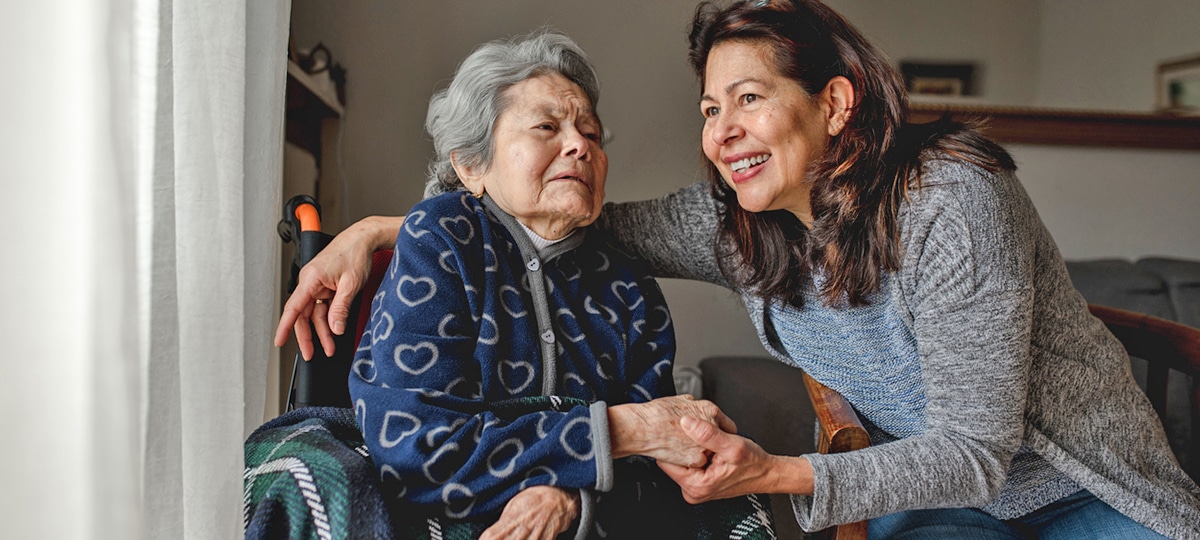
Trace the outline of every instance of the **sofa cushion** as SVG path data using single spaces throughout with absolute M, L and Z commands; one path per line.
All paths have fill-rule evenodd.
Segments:
M 1121 259 L 1098 259 L 1082 261 L 1068 261 L 1066 265 L 1073 284 L 1089 303 L 1098 304 L 1144 313 L 1175 321 L 1175 315 L 1168 293 L 1167 286 L 1162 277 L 1153 271 L 1139 266 L 1130 261 Z
M 737 423 L 740 434 L 752 439 L 769 452 L 788 455 L 798 455 L 815 451 L 815 416 L 805 390 L 801 370 L 767 357 L 710 357 L 701 361 L 700 366 L 704 380 L 703 396 L 714 402 Z
M 804 385 L 801 370 L 787 365 L 769 357 L 712 357 L 701 360 L 700 367 L 703 377 L 703 396 L 717 404 L 737 424 L 739 433 L 753 440 L 772 454 L 792 456 L 815 452 L 815 416 Z M 780 540 L 805 538 L 795 519 L 789 497 L 785 495 L 771 495 L 771 505 L 776 523 L 776 533 Z
M 1194 327 L 1200 328 L 1200 261 L 1185 260 L 1156 257 L 1147 257 L 1137 261 L 1137 266 L 1155 273 L 1163 280 L 1168 292 L 1176 321 Z

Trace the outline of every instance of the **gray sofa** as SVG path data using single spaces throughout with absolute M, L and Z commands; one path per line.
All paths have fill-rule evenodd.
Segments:
M 772 453 L 797 455 L 814 451 L 814 415 L 805 393 L 800 371 L 765 356 L 759 357 L 712 357 L 701 360 L 702 396 L 715 402 L 738 423 L 739 430 Z M 1110 259 L 1067 262 L 1074 285 L 1089 302 L 1150 314 L 1200 328 L 1200 261 L 1154 257 L 1135 261 Z M 1190 382 L 1181 377 L 1172 377 L 1166 426 L 1172 445 L 1185 468 L 1196 479 L 1200 470 L 1200 449 L 1192 447 L 1191 418 L 1187 399 Z M 803 538 L 802 533 L 793 518 L 787 497 L 774 496 L 772 503 L 780 539 Z M 1144 364 L 1136 358 L 1132 363 L 1135 376 L 1144 384 Z

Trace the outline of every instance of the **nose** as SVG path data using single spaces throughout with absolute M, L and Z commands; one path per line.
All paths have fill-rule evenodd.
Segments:
M 567 128 L 564 133 L 565 139 L 563 146 L 563 156 L 572 157 L 584 161 L 590 160 L 591 156 L 591 147 L 592 141 L 576 128 Z
M 744 132 L 739 123 L 732 113 L 725 113 L 717 116 L 708 122 L 706 129 L 710 142 L 718 146 L 724 145 L 742 136 Z

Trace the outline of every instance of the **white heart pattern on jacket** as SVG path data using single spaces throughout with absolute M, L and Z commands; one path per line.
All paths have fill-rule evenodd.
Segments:
M 407 233 L 414 238 L 418 238 L 426 234 L 429 234 L 429 231 L 424 229 L 415 230 L 411 227 L 415 225 L 420 225 L 426 215 L 426 211 L 416 211 L 411 213 L 405 218 L 404 227 Z
M 440 446 L 428 460 L 423 464 L 422 469 L 427 480 L 438 485 L 444 484 L 450 480 L 457 469 L 452 463 L 450 467 L 441 467 L 444 469 L 449 469 L 449 474 L 443 479 L 435 478 L 431 469 L 443 455 L 453 452 L 457 452 L 461 449 L 457 443 L 447 443 Z
M 484 262 L 485 266 L 484 270 L 487 272 L 493 272 L 497 271 L 499 267 L 498 258 L 492 246 L 488 244 L 483 245 L 484 255 Z
M 441 441 L 438 440 L 438 436 L 442 433 L 452 434 L 457 429 L 467 423 L 467 418 L 460 418 L 455 420 L 448 426 L 442 426 L 431 429 L 426 434 L 425 439 L 425 443 L 428 449 L 433 449 L 439 447 Z
M 474 495 L 466 486 L 456 483 L 452 483 L 445 486 L 443 490 L 443 501 L 445 504 L 445 512 L 448 517 L 455 519 L 460 519 L 466 517 L 475 504 L 475 499 Z M 460 498 L 454 501 L 451 500 L 451 494 L 456 492 L 464 494 L 466 498 Z M 456 511 L 452 509 L 456 507 L 461 507 L 462 509 Z M 464 501 L 469 503 L 463 507 Z
M 559 328 L 562 333 L 567 335 L 568 340 L 574 344 L 586 338 L 580 329 L 575 315 L 569 308 L 560 308 L 556 313 L 556 317 L 559 322 Z M 579 333 L 573 336 L 568 333 L 572 329 Z M 567 320 L 570 320 L 569 327 Z
M 512 438 L 503 442 L 495 447 L 487 459 L 487 465 L 490 473 L 497 478 L 506 478 L 513 472 L 517 459 L 522 455 L 525 450 L 524 445 L 520 439 Z M 501 452 L 509 446 L 515 447 L 515 451 L 511 456 L 506 458 Z M 495 462 L 498 455 L 502 461 L 506 460 L 508 462 L 502 467 L 498 467 Z
M 592 314 L 601 316 L 610 324 L 616 324 L 618 317 L 615 311 L 602 304 L 599 304 L 595 302 L 591 295 L 587 295 L 585 299 L 584 306 L 586 312 Z
M 594 448 L 590 442 L 591 438 L 587 436 L 583 437 L 583 441 L 588 441 L 589 447 L 583 450 L 572 447 L 568 441 L 568 437 L 574 427 L 581 425 L 590 435 L 591 429 L 591 424 L 589 419 L 585 417 L 577 417 L 567 422 L 567 423 L 562 429 L 560 436 L 560 443 L 568 455 L 580 461 L 586 461 L 592 458 L 594 454 Z
M 385 464 L 380 467 L 380 477 L 381 481 L 386 480 L 386 477 L 390 476 L 394 481 L 393 486 L 398 485 L 402 487 L 396 496 L 402 498 L 407 492 L 407 486 L 402 486 L 399 473 L 392 466 Z
M 439 219 L 439 225 L 458 243 L 464 245 L 468 245 L 474 237 L 474 228 L 469 218 L 465 216 L 456 216 L 454 217 L 444 217 Z
M 556 486 L 558 480 L 557 475 L 554 471 L 547 467 L 543 466 L 539 466 L 531 469 L 526 473 L 525 478 L 518 487 L 521 489 L 525 489 L 530 482 L 537 479 L 540 476 L 549 476 L 549 480 L 545 482 L 538 482 L 538 485 Z
M 455 256 L 454 252 L 448 250 L 443 252 L 439 255 L 438 262 L 440 267 L 447 272 L 453 275 L 459 275 L 458 271 L 448 263 L 448 259 Z
M 499 330 L 494 319 L 490 314 L 484 313 L 481 318 L 481 322 L 477 340 L 480 343 L 487 345 L 496 345 L 499 341 Z
M 388 411 L 385 415 L 380 432 L 379 440 L 380 444 L 383 448 L 391 448 L 400 443 L 403 439 L 416 433 L 420 430 L 422 424 L 420 419 L 413 415 L 403 411 Z M 399 430 L 399 433 L 393 438 L 388 436 L 390 432 Z
M 510 394 L 515 395 L 524 390 L 532 383 L 535 376 L 535 372 L 532 364 L 526 361 L 516 361 L 504 360 L 499 363 L 498 372 L 498 377 L 502 385 Z M 517 371 L 523 371 L 525 375 L 518 377 Z M 524 379 L 518 384 L 514 384 L 521 379 Z
M 522 310 L 518 311 L 510 305 L 510 300 L 515 306 L 520 306 L 521 293 L 515 287 L 508 285 L 501 285 L 499 294 L 500 304 L 507 313 L 514 318 L 521 318 L 528 314 L 528 310 Z
M 396 347 L 394 354 L 394 359 L 395 363 L 399 368 L 412 375 L 419 375 L 429 369 L 438 362 L 438 350 L 432 343 L 426 342 L 421 342 L 414 346 L 410 345 L 400 345 Z M 427 355 L 428 359 L 422 360 L 423 355 L 421 351 L 428 351 Z
M 367 383 L 373 383 L 377 376 L 377 372 L 375 368 L 375 363 L 370 355 L 364 355 L 357 358 L 352 365 L 352 371 L 361 379 Z
M 442 318 L 438 326 L 438 333 L 439 337 L 446 338 L 461 336 L 462 334 L 459 333 L 451 334 L 448 329 L 448 325 L 457 319 L 457 315 L 451 313 Z
M 396 291 L 401 301 L 410 307 L 414 307 L 423 303 L 433 298 L 437 290 L 437 286 L 433 279 L 426 277 L 414 277 L 406 275 L 400 278 L 397 285 Z
M 644 299 L 639 290 L 636 282 L 628 282 L 616 281 L 611 286 L 612 292 L 624 303 L 626 307 L 632 310 L 643 303 Z
M 391 315 L 386 311 L 378 311 L 379 316 L 369 332 L 371 336 L 370 343 L 373 345 L 389 338 L 392 330 L 394 326 L 394 322 Z

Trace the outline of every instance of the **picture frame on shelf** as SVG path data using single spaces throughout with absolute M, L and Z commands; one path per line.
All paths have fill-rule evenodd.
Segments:
M 913 96 L 936 96 L 947 97 L 978 96 L 979 90 L 976 81 L 977 64 L 972 62 L 943 62 L 901 61 L 900 68 L 907 91 Z
M 1159 112 L 1175 114 L 1200 115 L 1200 55 L 1195 55 L 1190 57 L 1168 60 L 1159 63 L 1157 68 L 1156 89 L 1156 108 Z

